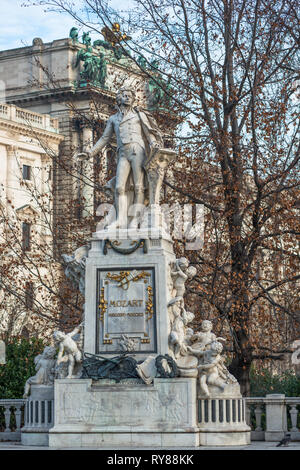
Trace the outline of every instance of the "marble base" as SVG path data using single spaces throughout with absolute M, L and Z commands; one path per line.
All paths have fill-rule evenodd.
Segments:
M 199 446 L 240 446 L 249 445 L 251 440 L 250 430 L 241 429 L 233 432 L 231 431 L 218 432 L 217 430 L 209 432 L 205 432 L 202 430 L 199 434 Z
M 153 385 L 137 384 L 127 384 L 123 382 L 112 384 L 100 381 L 93 382 L 89 379 L 64 379 L 55 381 L 55 419 L 54 426 L 49 432 L 49 447 L 63 448 L 74 447 L 98 447 L 111 445 L 120 446 L 199 446 L 199 430 L 197 425 L 196 394 L 196 379 L 184 378 L 174 379 L 154 379 Z
M 21 434 L 21 441 L 22 445 L 27 446 L 44 446 L 48 447 L 49 443 L 49 431 L 48 429 L 42 430 L 40 429 L 33 432 L 25 431 L 24 430 Z
M 208 397 L 198 392 L 198 415 L 200 435 L 200 445 L 209 446 L 233 446 L 246 445 L 250 444 L 251 438 L 251 429 L 246 423 L 246 418 L 245 401 L 240 392 L 240 388 L 238 383 L 233 383 L 226 386 L 224 390 L 220 390 L 220 388 L 215 386 L 210 386 L 210 396 Z
M 74 447 L 78 448 L 89 448 L 93 447 L 98 448 L 111 446 L 115 446 L 117 449 L 119 446 L 136 447 L 173 447 L 180 448 L 181 446 L 186 447 L 199 447 L 199 432 L 175 433 L 158 432 L 120 433 L 115 432 L 113 433 L 108 432 L 104 433 L 91 432 L 87 433 L 72 433 L 70 430 L 59 434 L 51 434 L 50 439 L 50 447 L 55 448 L 70 448 Z
M 53 426 L 54 408 L 54 386 L 38 385 L 31 385 L 31 393 L 25 405 L 25 419 L 24 426 L 21 430 L 21 444 L 27 446 L 48 446 L 49 440 L 49 429 Z

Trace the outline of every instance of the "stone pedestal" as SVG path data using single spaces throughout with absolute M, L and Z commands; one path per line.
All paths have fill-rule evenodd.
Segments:
M 31 385 L 31 394 L 26 403 L 25 408 L 25 413 L 24 426 L 21 430 L 21 441 L 23 445 L 36 446 L 48 446 L 49 442 L 48 435 L 49 429 L 54 425 L 54 386 L 40 385 Z
M 171 294 L 170 262 L 175 260 L 171 241 L 166 238 L 146 238 L 147 234 L 143 234 L 145 238 L 134 239 L 126 229 L 126 237 L 122 238 L 122 231 L 118 230 L 118 238 L 112 238 L 112 234 L 105 230 L 101 235 L 97 233 L 91 242 L 91 247 L 86 263 L 85 292 L 85 327 L 84 352 L 108 357 L 118 355 L 123 352 L 133 354 L 138 361 L 145 359 L 151 354 L 168 354 L 169 350 L 168 339 L 169 330 L 167 305 Z M 131 344 L 130 348 L 124 350 L 124 335 Z
M 193 315 L 183 308 L 184 282 L 174 282 L 173 277 L 178 275 L 170 269 L 176 260 L 173 250 L 173 242 L 161 227 L 145 230 L 103 230 L 94 234 L 85 264 L 84 364 L 82 378 L 55 380 L 55 413 L 54 426 L 49 432 L 49 446 L 58 448 L 119 446 L 172 447 L 208 445 L 246 445 L 250 439 L 250 428 L 246 425 L 244 404 L 238 386 L 228 386 L 220 395 L 220 389 L 212 387 L 212 398 L 197 397 L 198 361 L 196 357 L 181 357 L 176 366 L 173 358 L 177 358 L 171 346 L 170 336 L 175 341 L 180 339 Z M 188 261 L 181 257 L 176 268 L 188 269 Z M 123 353 L 127 353 L 126 361 L 135 363 L 134 370 L 126 369 Z M 121 370 L 114 376 L 114 367 L 122 362 Z
M 199 430 L 197 425 L 196 394 L 196 379 L 183 378 L 165 379 L 154 379 L 153 385 L 146 385 L 140 380 L 128 379 L 118 384 L 111 380 L 101 380 L 94 382 L 90 379 L 73 379 L 55 380 L 55 426 L 49 431 L 49 446 L 58 448 L 79 447 L 127 446 L 131 447 L 146 446 L 150 447 L 161 446 L 199 446 Z
M 265 441 L 280 441 L 284 437 L 287 430 L 287 418 L 285 402 L 284 403 L 285 395 L 283 394 L 267 394 L 265 404 L 266 402 L 266 422 Z
M 250 435 L 251 429 L 246 423 L 245 402 L 240 393 L 239 384 L 227 385 L 223 392 L 218 387 L 210 386 L 210 397 L 198 395 L 198 423 L 200 434 L 200 445 L 211 446 L 233 446 L 250 444 Z

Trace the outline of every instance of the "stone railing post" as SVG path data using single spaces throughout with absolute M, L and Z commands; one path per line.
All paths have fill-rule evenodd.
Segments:
M 266 409 L 266 422 L 265 441 L 277 441 L 281 440 L 284 436 L 287 429 L 287 415 L 285 398 L 285 394 L 268 394 L 265 399 Z

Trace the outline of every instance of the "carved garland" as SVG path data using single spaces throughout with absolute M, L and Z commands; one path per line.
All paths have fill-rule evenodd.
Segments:
M 136 251 L 139 247 L 143 247 L 143 252 L 147 254 L 147 247 L 146 243 L 144 239 L 137 241 L 134 245 L 129 248 L 120 248 L 118 247 L 119 243 L 113 242 L 111 242 L 108 238 L 104 243 L 103 252 L 105 256 L 107 253 L 108 247 L 112 248 L 112 249 L 118 253 L 127 255 L 132 253 Z
M 104 316 L 107 309 L 107 302 L 104 297 L 104 288 L 101 288 L 100 299 L 99 307 L 100 309 L 100 320 L 103 324 L 104 318 Z
M 142 272 L 137 274 L 132 278 L 130 278 L 130 271 L 120 271 L 120 273 L 119 274 L 115 274 L 107 273 L 107 277 L 108 279 L 116 281 L 120 283 L 119 286 L 120 287 L 124 290 L 128 290 L 131 281 L 136 282 L 141 279 L 145 279 L 145 278 L 150 276 L 150 273 L 143 271 Z
M 153 306 L 153 291 L 151 286 L 149 286 L 147 287 L 148 295 L 148 299 L 146 303 L 146 309 L 148 316 L 147 321 L 148 321 L 152 318 L 154 313 Z

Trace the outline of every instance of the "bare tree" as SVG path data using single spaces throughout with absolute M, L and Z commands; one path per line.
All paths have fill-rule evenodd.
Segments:
M 217 324 L 230 332 L 232 341 L 232 357 L 231 370 L 240 382 L 244 393 L 249 394 L 249 372 L 253 360 L 259 358 L 277 358 L 286 347 L 286 339 L 282 333 L 283 326 L 292 319 L 294 330 L 289 332 L 290 339 L 299 333 L 299 164 L 300 160 L 299 145 L 298 95 L 299 75 L 297 64 L 299 56 L 299 8 L 296 0 L 224 0 L 220 2 L 213 0 L 163 0 L 158 3 L 154 0 L 135 0 L 134 8 L 124 13 L 115 11 L 103 0 L 82 0 L 78 12 L 72 2 L 61 0 L 40 1 L 39 3 L 71 14 L 74 19 L 92 31 L 100 33 L 103 26 L 110 28 L 117 20 L 132 38 L 126 45 L 133 58 L 147 76 L 156 82 L 170 100 L 169 114 L 170 118 L 176 113 L 185 124 L 178 134 L 178 160 L 174 166 L 174 182 L 166 181 L 166 185 L 174 191 L 181 200 L 204 204 L 207 211 L 206 242 L 202 251 L 190 253 L 191 260 L 198 268 L 197 283 L 190 292 L 192 301 L 200 299 L 202 314 L 215 318 Z M 143 63 L 136 55 L 143 56 Z

